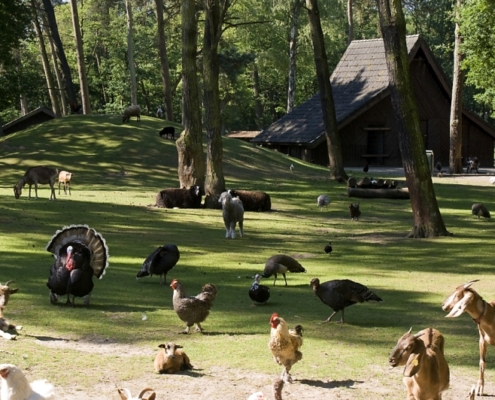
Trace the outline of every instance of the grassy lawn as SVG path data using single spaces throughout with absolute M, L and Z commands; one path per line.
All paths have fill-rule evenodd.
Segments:
M 152 206 L 159 189 L 178 186 L 176 144 L 157 135 L 164 122 L 149 116 L 122 126 L 120 116 L 71 116 L 0 139 L 0 282 L 14 279 L 21 292 L 12 297 L 5 314 L 13 323 L 25 326 L 16 342 L 0 342 L 0 359 L 30 371 L 33 376 L 47 378 L 59 386 L 69 385 L 74 380 L 74 367 L 79 372 L 77 387 L 82 391 L 90 391 L 95 382 L 122 381 L 152 374 L 152 356 L 158 344 L 173 340 L 183 345 L 193 362 L 205 368 L 222 367 L 275 375 L 282 369 L 274 363 L 268 349 L 270 313 L 277 311 L 291 325 L 300 324 L 304 327 L 304 359 L 293 368 L 293 378 L 339 382 L 373 380 L 386 389 L 383 398 L 404 398 L 399 371 L 389 372 L 387 359 L 399 336 L 412 326 L 415 332 L 432 325 L 446 337 L 446 356 L 452 372 L 475 383 L 478 369 L 477 328 L 467 315 L 447 320 L 440 304 L 455 287 L 472 279 L 481 279 L 473 288 L 488 300 L 495 298 L 493 278 L 493 247 L 495 243 L 492 222 L 474 219 L 470 211 L 472 202 L 483 202 L 490 208 L 494 187 L 456 184 L 446 179 L 434 178 L 435 191 L 444 220 L 453 237 L 417 240 L 404 238 L 413 225 L 409 200 L 360 199 L 362 214 L 359 221 L 351 221 L 348 214 L 349 199 L 344 185 L 327 179 L 327 169 L 233 139 L 224 139 L 224 171 L 228 188 L 262 190 L 272 195 L 272 213 L 245 213 L 245 238 L 226 239 L 220 210 L 159 209 Z M 53 258 L 44 248 L 57 229 L 69 224 L 87 224 L 103 235 L 110 249 L 110 264 L 105 276 L 95 284 L 90 308 L 83 307 L 81 298 L 76 309 L 50 305 L 46 283 Z M 174 242 L 181 251 L 180 261 L 167 277 L 181 279 L 188 293 L 195 296 L 206 281 L 216 284 L 219 291 L 213 309 L 203 325 L 205 334 L 178 335 L 184 327 L 172 309 L 172 290 L 168 285 L 160 286 L 158 277 L 134 280 L 143 261 L 157 246 Z M 317 324 L 332 313 L 312 292 L 309 282 L 314 276 L 322 280 L 346 278 L 365 284 L 385 300 L 381 303 L 358 304 L 346 310 L 346 324 Z M 50 165 L 73 172 L 72 195 L 57 194 L 58 201 L 50 202 L 48 185 L 41 186 L 38 200 L 27 200 L 27 185 L 20 199 L 15 201 L 12 188 L 28 167 L 41 164 Z M 279 252 L 297 257 L 308 273 L 287 275 L 288 287 L 282 287 L 283 279 L 273 288 L 271 278 L 262 282 L 272 288 L 268 306 L 252 307 L 248 294 L 252 274 L 262 271 L 266 259 Z M 122 356 L 58 345 L 64 343 L 125 344 L 130 353 Z M 494 382 L 495 351 L 488 349 L 486 384 Z M 332 199 L 328 209 L 318 210 L 316 197 L 327 193 Z M 358 390 L 342 385 L 356 399 L 374 398 L 364 389 Z M 322 252 L 327 241 L 332 241 L 334 251 L 330 256 Z M 39 345 L 44 340 L 55 344 L 51 346 Z M 289 169 L 291 162 L 296 167 L 292 174 Z M 356 178 L 364 173 L 353 171 Z

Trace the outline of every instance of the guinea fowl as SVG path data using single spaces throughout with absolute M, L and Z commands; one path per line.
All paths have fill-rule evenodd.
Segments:
M 165 284 L 167 274 L 176 264 L 180 258 L 180 252 L 176 245 L 172 244 L 166 244 L 166 245 L 159 247 L 147 257 L 142 266 L 141 270 L 137 273 L 136 278 L 137 279 L 147 276 L 158 275 L 160 276 L 160 284 Z M 162 283 L 162 277 L 164 274 L 164 280 Z
M 333 309 L 332 315 L 321 323 L 329 323 L 337 312 L 342 311 L 342 317 L 340 323 L 344 323 L 344 309 L 354 304 L 371 301 L 381 302 L 382 299 L 365 286 L 357 282 L 348 279 L 342 280 L 332 280 L 320 284 L 320 280 L 317 278 L 313 278 L 310 283 L 313 288 L 314 293 L 318 296 L 323 303 Z
M 286 273 L 288 272 L 299 273 L 306 272 L 305 268 L 297 261 L 293 258 L 286 255 L 281 254 L 279 255 L 275 255 L 271 257 L 267 260 L 265 266 L 264 273 L 260 276 L 264 278 L 268 278 L 274 274 L 274 280 L 273 287 L 277 279 L 277 274 L 282 274 L 284 278 L 285 282 L 285 286 L 287 286 Z
M 254 280 L 254 281 L 249 290 L 249 297 L 251 298 L 253 307 L 257 303 L 266 304 L 270 296 L 270 292 L 268 287 L 260 284 L 261 276 L 262 275 L 256 274 Z
M 481 216 L 485 218 L 491 218 L 489 210 L 483 204 L 479 203 L 476 203 L 472 205 L 472 214 L 477 216 L 479 220 L 480 216 Z
M 179 318 L 187 324 L 186 329 L 182 332 L 188 335 L 190 327 L 195 324 L 197 325 L 196 332 L 202 332 L 201 322 L 203 322 L 209 314 L 209 311 L 216 297 L 217 291 L 216 286 L 210 283 L 205 284 L 202 288 L 202 292 L 196 296 L 187 296 L 181 284 L 177 279 L 173 279 L 170 286 L 174 291 L 173 294 L 173 307 Z
M 319 195 L 317 199 L 317 205 L 322 211 L 323 207 L 327 207 L 328 205 L 331 201 L 328 195 Z
M 50 290 L 50 300 L 52 304 L 58 303 L 58 296 L 68 295 L 66 304 L 74 306 L 75 297 L 86 297 L 84 304 L 89 306 L 90 296 L 94 286 L 93 276 L 101 279 L 108 266 L 108 248 L 104 238 L 97 232 L 86 225 L 71 225 L 58 230 L 48 243 L 46 250 L 52 253 L 56 260 L 50 270 L 50 276 L 47 285 Z M 72 303 L 69 297 L 72 296 Z

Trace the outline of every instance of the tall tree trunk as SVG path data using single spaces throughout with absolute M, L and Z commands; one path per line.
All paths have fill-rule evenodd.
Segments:
M 33 19 L 32 23 L 38 38 L 39 45 L 43 68 L 47 85 L 49 95 L 53 111 L 57 118 L 61 116 L 58 93 L 55 88 L 54 82 L 46 49 L 41 29 L 36 11 L 36 5 L 34 0 L 31 0 L 31 5 L 33 9 Z
M 218 45 L 220 39 L 222 26 L 220 11 L 219 0 L 205 0 L 205 23 L 203 53 L 203 75 L 204 91 L 205 125 L 207 136 L 207 152 L 205 184 L 205 207 L 210 208 L 219 208 L 218 198 L 225 189 L 225 182 L 222 163 L 223 153 L 221 130 L 222 126 L 222 121 L 220 109 Z
M 152 109 L 151 106 L 149 99 L 148 93 L 146 90 L 144 83 L 145 82 L 141 79 L 140 81 L 142 93 L 143 94 L 144 102 L 146 106 L 146 113 L 149 114 L 150 114 Z
M 296 90 L 296 70 L 297 48 L 297 43 L 299 23 L 299 19 L 300 13 L 302 6 L 302 0 L 294 0 L 291 6 L 291 23 L 289 41 L 289 69 L 288 88 L 287 109 L 287 113 L 291 112 L 294 107 L 294 101 Z
M 263 107 L 261 101 L 261 91 L 260 86 L 259 75 L 256 63 L 254 63 L 252 74 L 253 84 L 253 94 L 255 105 L 255 111 L 256 125 L 259 130 L 261 130 L 263 126 Z
M 380 23 L 383 38 L 390 85 L 391 99 L 398 129 L 399 145 L 407 183 L 410 195 L 414 221 L 414 225 L 409 237 L 429 237 L 450 235 L 446 229 L 439 210 L 433 187 L 420 127 L 419 113 L 413 88 L 405 37 L 405 22 L 400 0 L 378 0 Z
M 68 106 L 66 92 L 63 90 L 64 84 L 63 78 L 61 73 L 53 40 L 50 30 L 49 24 L 46 13 L 42 13 L 42 17 L 45 30 L 50 45 L 50 49 L 53 66 L 58 86 L 58 94 L 60 102 L 62 109 L 62 115 L 66 116 L 69 112 L 69 108 Z
M 83 44 L 79 20 L 78 13 L 77 4 L 77 0 L 70 0 L 71 9 L 73 25 L 74 36 L 76 44 L 76 49 L 78 68 L 80 85 L 81 99 L 83 111 L 83 114 L 90 114 L 91 112 L 89 93 L 83 48 Z
M 173 121 L 173 110 L 171 89 L 171 85 L 166 44 L 163 14 L 164 11 L 163 0 L 155 0 L 157 13 L 158 44 L 161 68 L 161 72 L 163 87 L 163 91 L 165 111 L 166 120 Z
M 351 0 L 347 0 L 347 7 L 348 27 L 348 46 L 354 40 L 353 27 L 354 27 L 353 20 L 353 1 Z
M 130 77 L 130 85 L 131 105 L 137 105 L 137 85 L 134 60 L 133 52 L 134 54 L 133 33 L 133 22 L 132 7 L 131 0 L 126 0 L 127 26 L 127 47 L 128 65 Z
M 462 100 L 463 94 L 464 74 L 461 68 L 462 56 L 460 49 L 462 38 L 460 34 L 459 21 L 459 10 L 462 4 L 461 0 L 457 0 L 456 9 L 455 45 L 454 52 L 454 62 L 453 81 L 450 118 L 450 141 L 449 164 L 450 172 L 456 174 L 463 172 L 462 159 L 462 113 L 463 109 Z
M 50 27 L 51 36 L 56 49 L 56 53 L 59 60 L 62 72 L 64 77 L 67 94 L 70 106 L 73 112 L 77 112 L 80 108 L 78 104 L 77 98 L 72 79 L 70 68 L 66 58 L 61 39 L 58 30 L 58 28 L 51 0 L 43 0 L 43 4 Z
M 337 180 L 347 180 L 348 178 L 343 166 L 343 161 L 341 143 L 338 128 L 330 79 L 327 56 L 325 50 L 325 46 L 317 0 L 306 0 L 306 4 L 312 38 L 317 77 L 320 89 L 320 95 L 324 125 L 328 151 L 330 172 L 330 177 Z
M 176 145 L 178 153 L 178 174 L 180 186 L 188 188 L 194 185 L 199 185 L 204 191 L 204 180 L 205 168 L 202 143 L 202 134 L 201 115 L 197 77 L 196 57 L 197 55 L 197 21 L 194 0 L 182 0 L 181 4 L 182 38 L 182 107 L 183 111 L 182 118 L 184 130 L 176 141 Z

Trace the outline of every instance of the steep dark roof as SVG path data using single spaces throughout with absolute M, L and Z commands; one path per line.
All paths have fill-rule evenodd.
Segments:
M 25 115 L 13 120 L 6 124 L 2 126 L 4 135 L 8 135 L 18 131 L 23 130 L 33 125 L 42 123 L 48 120 L 56 118 L 55 114 L 51 110 L 44 106 L 41 106 L 31 111 Z
M 331 76 L 331 82 L 337 120 L 340 129 L 358 115 L 389 94 L 388 88 L 389 82 L 383 40 L 381 39 L 359 40 L 351 42 Z M 325 140 L 320 98 L 319 93 L 293 110 L 261 132 L 252 142 L 258 143 L 289 144 L 302 144 L 312 147 Z M 410 59 L 412 59 L 419 48 L 423 47 L 430 62 L 432 58 L 424 40 L 418 35 L 406 36 L 406 41 Z M 446 80 L 435 65 L 436 72 L 441 75 L 438 79 Z M 447 86 L 446 82 L 441 82 Z

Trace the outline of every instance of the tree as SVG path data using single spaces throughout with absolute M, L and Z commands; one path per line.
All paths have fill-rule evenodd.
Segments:
M 163 85 L 163 94 L 166 119 L 173 122 L 173 111 L 172 102 L 171 85 L 170 76 L 166 46 L 166 40 L 165 35 L 163 13 L 164 11 L 163 0 L 155 0 L 157 15 L 158 43 L 161 70 L 161 74 Z
M 343 160 L 336 116 L 330 79 L 327 56 L 325 51 L 325 47 L 317 0 L 306 0 L 306 4 L 313 44 L 314 56 L 319 87 L 320 87 L 320 96 L 328 150 L 330 175 L 334 179 L 339 179 L 347 180 L 348 178 L 343 166 Z
M 182 0 L 181 14 L 182 26 L 182 119 L 184 130 L 176 143 L 178 154 L 178 172 L 180 187 L 184 187 L 188 188 L 193 185 L 197 185 L 204 189 L 204 181 L 205 169 L 202 144 L 202 137 L 201 114 L 199 100 L 196 60 L 197 52 L 197 38 L 198 34 L 197 25 L 197 20 L 194 0 Z
M 19 40 L 25 37 L 30 20 L 30 10 L 23 0 L 2 0 L 0 3 L 0 19 L 2 26 L 0 30 L 0 65 L 9 63 L 13 61 L 11 51 L 19 47 Z
M 218 208 L 218 199 L 220 195 L 225 189 L 225 182 L 222 163 L 223 151 L 221 131 L 222 125 L 220 107 L 219 84 L 219 70 L 218 47 L 222 32 L 222 22 L 229 5 L 229 1 L 222 2 L 224 7 L 220 8 L 219 0 L 205 0 L 205 24 L 203 48 L 203 75 L 204 93 L 205 125 L 207 137 L 207 157 L 205 183 L 205 207 L 210 208 Z
M 450 118 L 450 141 L 449 164 L 450 172 L 457 174 L 463 172 L 462 159 L 462 117 L 463 107 L 462 100 L 463 96 L 464 74 L 461 68 L 462 54 L 460 49 L 462 41 L 459 25 L 459 10 L 461 6 L 461 0 L 457 0 L 456 11 L 455 43 L 454 52 L 454 62 L 453 81 Z
M 131 0 L 126 0 L 125 3 L 126 7 L 127 23 L 127 49 L 128 65 L 130 77 L 130 85 L 131 105 L 137 105 L 137 86 L 135 69 L 134 56 L 133 30 L 133 24 L 132 7 Z
M 293 0 L 290 9 L 291 21 L 289 39 L 289 71 L 288 88 L 287 109 L 287 113 L 291 112 L 294 107 L 295 94 L 296 88 L 296 70 L 298 29 L 299 29 L 299 16 L 303 4 L 302 0 Z
M 354 32 L 353 11 L 353 1 L 351 0 L 347 0 L 347 9 L 348 29 L 348 37 L 347 44 L 349 45 L 354 39 Z
M 385 49 L 386 60 L 389 76 L 391 99 L 396 121 L 399 139 L 399 144 L 406 180 L 410 195 L 414 221 L 414 225 L 409 237 L 416 238 L 451 235 L 447 231 L 440 213 L 434 191 L 420 127 L 419 113 L 413 89 L 406 43 L 405 21 L 400 0 L 378 0 L 380 23 Z
M 74 35 L 76 46 L 77 61 L 79 76 L 81 99 L 83 111 L 84 114 L 90 114 L 91 110 L 88 85 L 86 73 L 85 62 L 83 47 L 83 41 L 80 28 L 78 12 L 77 5 L 77 0 L 70 0 Z

